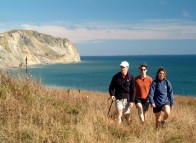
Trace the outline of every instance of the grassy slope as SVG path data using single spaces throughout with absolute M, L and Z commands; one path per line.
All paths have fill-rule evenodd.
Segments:
M 142 142 L 151 143 L 166 143 L 171 142 L 175 143 L 188 142 L 196 143 L 196 138 L 195 134 L 196 130 L 196 97 L 187 97 L 175 96 L 175 107 L 172 113 L 166 128 L 156 131 L 154 127 L 155 122 L 151 107 L 149 110 L 147 124 L 143 126 L 141 124 L 140 125 L 135 106 L 132 110 L 132 122 L 129 124 L 125 122 L 120 126 L 116 125 L 115 114 L 115 108 L 113 103 L 110 114 L 107 118 L 107 114 L 111 101 L 107 99 L 109 97 L 108 93 L 72 90 L 50 89 L 43 87 L 40 83 L 36 83 L 31 80 L 26 81 L 24 78 L 19 79 L 15 79 L 5 75 L 1 75 L 0 80 L 0 142 L 12 143 L 25 142 L 49 142 L 90 143 L 94 142 L 107 143 L 131 142 L 138 143 Z

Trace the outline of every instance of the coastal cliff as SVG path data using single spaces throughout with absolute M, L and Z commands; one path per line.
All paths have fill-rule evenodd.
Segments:
M 74 46 L 72 42 L 65 38 L 57 38 L 50 35 L 39 33 L 35 31 L 29 30 L 13 30 L 0 34 L 0 67 L 2 68 L 6 68 L 17 67 L 25 65 L 26 61 L 25 61 L 27 57 L 28 65 L 43 64 L 69 63 L 73 63 L 81 61 L 80 60 L 80 56 L 78 52 L 76 47 Z

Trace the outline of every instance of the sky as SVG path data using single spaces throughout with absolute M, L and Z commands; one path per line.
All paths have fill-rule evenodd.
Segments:
M 196 0 L 0 0 L 0 34 L 15 29 L 19 29 L 34 30 L 38 32 L 51 35 L 55 37 L 66 38 L 70 40 L 77 48 L 81 56 L 96 56 L 119 55 L 171 55 L 192 54 L 196 54 Z

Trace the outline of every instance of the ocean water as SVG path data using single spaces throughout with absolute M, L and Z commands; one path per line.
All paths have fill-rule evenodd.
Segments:
M 82 62 L 69 64 L 42 65 L 38 65 L 29 67 L 28 71 L 31 76 L 35 79 L 40 79 L 45 86 L 52 87 L 56 87 L 68 89 L 70 88 L 97 91 L 108 92 L 108 88 L 113 75 L 120 71 L 119 65 L 121 61 L 125 60 L 129 62 L 130 66 L 129 71 L 133 76 L 137 76 L 139 73 L 138 69 L 139 65 L 144 63 L 148 65 L 148 75 L 154 79 L 157 71 L 159 67 L 165 67 L 167 72 L 167 78 L 172 84 L 175 95 L 190 96 L 196 96 L 196 76 L 195 78 L 196 70 L 196 55 L 163 55 L 159 56 L 96 56 L 88 57 L 82 56 L 81 58 Z

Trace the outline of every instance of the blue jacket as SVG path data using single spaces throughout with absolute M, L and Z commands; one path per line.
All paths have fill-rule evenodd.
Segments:
M 155 107 L 160 107 L 164 105 L 168 102 L 170 102 L 170 104 L 171 108 L 174 104 L 174 99 L 173 90 L 171 84 L 168 80 L 157 80 L 159 81 L 154 80 L 151 85 L 149 93 L 149 100 L 150 104 L 154 104 L 157 106 Z

